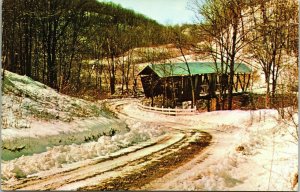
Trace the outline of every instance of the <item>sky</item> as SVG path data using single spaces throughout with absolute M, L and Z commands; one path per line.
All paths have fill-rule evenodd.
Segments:
M 188 2 L 191 0 L 103 0 L 101 1 L 109 2 L 113 2 L 117 4 L 120 4 L 122 7 L 132 9 L 137 12 L 143 14 L 152 19 L 153 19 L 162 24 L 169 25 L 188 23 L 193 23 L 194 17 L 194 13 L 188 7 Z

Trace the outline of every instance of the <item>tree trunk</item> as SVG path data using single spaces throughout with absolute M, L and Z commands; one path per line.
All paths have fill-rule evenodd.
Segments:
M 265 107 L 268 108 L 270 107 L 270 77 L 268 74 L 266 77 L 266 82 L 267 86 L 266 84 L 267 88 L 265 102 Z
M 77 86 L 76 87 L 78 92 L 80 90 L 81 84 L 80 76 L 82 67 L 82 62 L 79 62 L 79 65 L 77 73 Z
M 235 63 L 236 47 L 237 34 L 238 26 L 238 19 L 237 14 L 233 22 L 233 29 L 232 44 L 232 48 L 230 58 L 230 67 L 229 82 L 228 99 L 228 110 L 232 110 L 233 93 L 234 75 L 234 67 Z M 234 14 L 236 14 L 235 12 Z
M 115 55 L 111 54 L 111 69 L 110 74 L 111 72 L 110 79 L 110 90 L 112 96 L 115 92 L 115 65 L 114 56 Z

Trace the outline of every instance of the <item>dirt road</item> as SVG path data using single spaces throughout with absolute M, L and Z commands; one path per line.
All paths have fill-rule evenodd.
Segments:
M 104 158 L 91 160 L 59 171 L 49 171 L 42 175 L 23 179 L 2 185 L 2 189 L 7 190 L 87 190 L 128 190 L 141 189 L 152 181 L 172 171 L 185 164 L 201 153 L 205 147 L 209 145 L 212 138 L 209 133 L 189 128 L 185 125 L 178 122 L 168 122 L 160 122 L 169 132 L 164 135 L 159 137 L 154 141 L 135 146 L 122 150 L 116 154 Z M 119 118 L 140 121 L 144 120 L 132 115 L 123 108 L 133 101 L 129 100 L 110 102 L 111 109 L 115 111 Z M 159 122 L 153 120 L 153 124 L 158 124 Z M 151 117 L 148 121 L 151 122 Z

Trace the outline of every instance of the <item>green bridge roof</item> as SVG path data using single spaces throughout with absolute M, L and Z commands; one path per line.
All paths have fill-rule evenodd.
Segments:
M 149 64 L 138 74 L 141 75 L 149 68 L 160 77 L 181 76 L 188 76 L 189 74 L 188 69 L 186 63 L 169 63 L 165 64 Z M 221 63 L 207 62 L 189 62 L 188 64 L 191 74 L 191 75 L 202 74 L 221 73 Z M 235 67 L 235 74 L 240 73 L 251 73 L 251 69 L 249 67 L 242 63 L 236 63 L 234 69 Z M 228 66 L 227 72 L 229 73 L 229 68 Z

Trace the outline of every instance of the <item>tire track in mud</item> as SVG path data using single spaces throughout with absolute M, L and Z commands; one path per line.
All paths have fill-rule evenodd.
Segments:
M 79 190 L 135 190 L 139 190 L 145 185 L 156 179 L 161 177 L 193 159 L 197 155 L 201 153 L 205 147 L 209 146 L 212 136 L 205 132 L 201 132 L 202 135 L 196 141 L 185 143 L 188 141 L 186 140 L 180 144 L 184 146 L 174 145 L 167 149 L 156 154 L 152 154 L 141 159 L 140 158 L 140 162 L 131 162 L 141 164 L 145 163 L 145 166 L 142 167 L 133 172 L 125 173 L 120 172 L 122 176 L 120 176 L 103 181 L 97 185 L 79 188 Z M 172 152 L 172 149 L 179 149 L 179 150 Z

